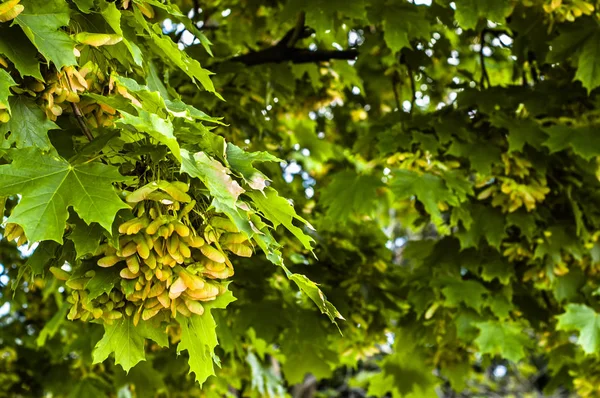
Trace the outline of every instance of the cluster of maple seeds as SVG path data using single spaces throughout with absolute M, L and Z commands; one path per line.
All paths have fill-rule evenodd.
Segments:
M 97 253 L 104 256 L 97 261 L 99 267 L 121 267 L 119 274 L 123 280 L 111 291 L 89 301 L 85 285 L 96 273 L 91 269 L 84 277 L 66 284 L 74 290 L 69 300 L 73 305 L 68 318 L 86 320 L 102 318 L 107 324 L 126 316 L 132 316 L 135 325 L 140 319 L 147 320 L 159 314 L 174 318 L 179 313 L 185 317 L 205 312 L 201 302 L 210 301 L 227 291 L 228 282 L 223 280 L 233 275 L 233 267 L 226 252 L 250 258 L 253 251 L 245 235 L 241 233 L 229 219 L 205 213 L 202 236 L 190 225 L 189 214 L 197 204 L 187 194 L 187 183 L 159 181 L 149 184 L 128 195 L 126 199 L 129 203 L 135 203 L 134 210 L 138 216 L 119 226 L 119 249 L 109 242 L 102 244 Z

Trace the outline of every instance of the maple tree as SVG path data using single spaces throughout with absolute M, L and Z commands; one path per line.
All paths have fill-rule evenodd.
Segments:
M 599 352 L 600 348 L 600 241 L 600 141 L 597 137 L 600 40 L 600 3 L 589 0 L 277 1 L 221 0 L 10 0 L 0 3 L 0 204 L 4 214 L 0 231 L 0 396 L 207 396 L 375 396 L 379 397 L 496 396 L 542 393 L 592 397 L 600 394 Z

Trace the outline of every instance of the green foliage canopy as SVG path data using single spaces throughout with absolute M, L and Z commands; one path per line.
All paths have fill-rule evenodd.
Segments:
M 596 135 L 600 78 L 600 4 L 582 0 L 500 0 L 366 1 L 234 0 L 201 2 L 149 0 L 10 0 L 0 3 L 0 197 L 4 215 L 0 248 L 2 312 L 0 316 L 0 395 L 13 396 L 262 396 L 298 395 L 316 378 L 322 397 L 354 390 L 373 396 L 416 397 L 513 391 L 568 392 L 590 397 L 600 395 L 598 297 L 600 290 L 600 143 Z M 170 206 L 172 202 L 193 203 L 187 226 L 210 237 L 210 219 L 221 217 L 252 247 L 252 258 L 232 257 L 231 274 L 214 301 L 190 304 L 171 316 L 102 315 L 85 322 L 77 317 L 81 289 L 89 302 L 109 297 L 117 288 L 132 296 L 138 289 L 112 268 L 98 268 L 99 254 L 109 246 L 121 252 L 119 227 L 137 215 L 135 195 Z M 484 370 L 506 368 L 507 376 L 489 376 Z M 183 192 L 158 183 L 165 180 L 186 186 Z

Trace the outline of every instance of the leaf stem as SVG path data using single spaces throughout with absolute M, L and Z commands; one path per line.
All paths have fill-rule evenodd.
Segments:
M 484 83 L 488 83 L 487 84 L 488 89 L 491 85 L 490 80 L 485 64 L 485 56 L 483 51 L 485 43 L 485 34 L 487 30 L 483 29 L 480 35 L 480 46 L 479 55 L 481 67 L 481 71 L 482 73 L 480 81 L 480 86 L 483 90 L 485 88 Z

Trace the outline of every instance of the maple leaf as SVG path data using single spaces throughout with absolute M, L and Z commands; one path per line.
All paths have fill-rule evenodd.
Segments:
M 182 148 L 181 153 L 182 157 L 181 172 L 200 179 L 206 186 L 217 201 L 221 202 L 231 209 L 235 209 L 239 195 L 245 191 L 237 182 L 231 178 L 230 171 L 219 162 L 209 157 L 204 152 L 200 152 L 193 154 Z
M 254 152 L 250 153 L 244 151 L 240 148 L 228 142 L 226 152 L 227 160 L 232 169 L 240 173 L 251 188 L 258 190 L 263 191 L 266 186 L 266 183 L 269 179 L 260 171 L 253 167 L 253 162 L 277 162 L 282 160 L 266 152 Z
M 69 8 L 66 2 L 58 0 L 24 0 L 20 3 L 24 6 L 24 11 L 14 20 L 18 24 L 43 56 L 49 61 L 55 64 L 59 70 L 64 66 L 76 65 L 77 61 L 74 52 L 75 44 L 68 34 L 60 30 L 60 28 L 69 24 Z
M 142 109 L 138 109 L 138 117 L 123 111 L 120 111 L 122 118 L 117 121 L 117 125 L 129 125 L 135 128 L 137 131 L 146 133 L 159 142 L 165 144 L 176 158 L 181 161 L 181 156 L 179 143 L 173 134 L 173 126 L 169 119 L 163 118 L 154 113 L 148 112 Z
M 558 321 L 557 330 L 574 331 L 580 332 L 577 344 L 581 346 L 586 354 L 596 354 L 600 349 L 600 315 L 594 309 L 582 304 L 567 304 L 565 313 L 556 317 Z
M 0 53 L 6 56 L 15 66 L 21 76 L 32 76 L 39 80 L 43 80 L 40 70 L 39 64 L 36 58 L 37 50 L 25 35 L 21 29 L 17 27 L 10 27 L 6 24 L 2 24 L 6 26 L 0 25 Z
M 589 126 L 574 127 L 565 125 L 555 125 L 544 129 L 549 137 L 542 145 L 547 146 L 551 153 L 557 152 L 571 147 L 575 153 L 585 159 L 588 160 L 600 154 L 600 138 L 595 127 Z
M 44 113 L 34 101 L 23 96 L 17 96 L 9 98 L 9 103 L 12 115 L 10 120 L 4 124 L 0 124 L 0 143 L 5 140 L 5 136 L 10 133 L 6 139 L 8 145 L 15 143 L 18 148 L 34 147 L 43 150 L 48 150 L 53 149 L 48 134 L 49 130 L 59 129 L 60 127 L 48 119 Z
M 379 199 L 377 193 L 378 188 L 383 186 L 381 180 L 369 175 L 359 175 L 350 169 L 336 174 L 332 177 L 332 181 L 322 190 L 320 199 L 322 204 L 327 208 L 327 219 L 334 220 L 345 223 L 353 212 L 359 214 L 372 214 L 376 208 L 377 203 Z
M 510 1 L 506 0 L 456 0 L 456 8 L 455 17 L 460 26 L 465 29 L 472 29 L 476 27 L 477 23 L 481 17 L 496 23 L 504 23 L 506 17 L 512 9 Z
M 577 64 L 577 70 L 575 76 L 575 80 L 581 81 L 583 86 L 587 89 L 588 93 L 600 85 L 600 67 L 599 63 L 600 59 L 600 32 L 597 32 L 584 42 L 580 51 Z
M 505 235 L 505 219 L 502 213 L 496 209 L 475 203 L 467 207 L 471 215 L 471 226 L 456 233 L 456 235 L 459 239 L 461 244 L 461 248 L 464 249 L 471 247 L 479 247 L 481 240 L 484 239 L 493 247 L 499 248 L 502 241 Z
M 523 334 L 522 326 L 506 322 L 491 321 L 479 322 L 474 324 L 480 331 L 479 335 L 474 341 L 478 345 L 481 352 L 486 354 L 497 355 L 512 361 L 517 362 L 525 357 L 525 348 L 529 345 L 530 341 L 527 336 Z
M 457 280 L 449 278 L 445 281 L 445 287 L 441 290 L 446 299 L 445 304 L 449 307 L 457 307 L 460 303 L 464 303 L 466 305 L 479 311 L 483 303 L 483 296 L 487 294 L 488 290 L 479 282 L 470 280 Z
M 290 280 L 293 280 L 303 292 L 309 296 L 313 302 L 317 305 L 321 312 L 327 315 L 332 322 L 337 324 L 335 321 L 336 318 L 344 320 L 344 318 L 336 308 L 328 301 L 326 297 L 314 282 L 309 279 L 304 275 L 298 274 L 292 274 L 288 276 Z
M 158 325 L 156 321 L 145 321 L 141 320 L 137 326 L 133 326 L 133 317 L 126 317 L 113 321 L 112 325 L 104 324 L 105 331 L 104 335 L 94 348 L 93 353 L 93 363 L 100 363 L 107 359 L 111 353 L 115 353 L 115 363 L 121 365 L 126 372 L 128 371 L 139 362 L 145 360 L 145 356 L 144 345 L 145 339 L 150 339 L 156 342 L 160 347 L 168 347 L 168 341 L 166 330 Z
M 0 166 L 0 196 L 20 194 L 22 198 L 11 214 L 9 221 L 21 225 L 30 241 L 53 240 L 62 244 L 69 206 L 73 208 L 86 223 L 96 222 L 109 232 L 116 213 L 121 209 L 129 207 L 120 200 L 112 186 L 113 182 L 126 180 L 114 167 L 95 162 L 87 163 L 73 166 L 61 157 L 40 154 L 38 150 L 28 149 L 12 152 L 13 163 Z
M 394 171 L 394 177 L 390 184 L 391 189 L 398 199 L 407 199 L 414 195 L 423 203 L 426 211 L 430 214 L 433 221 L 440 225 L 443 223 L 441 212 L 438 207 L 438 203 L 456 203 L 456 199 L 451 190 L 447 188 L 442 178 L 433 174 L 425 173 L 421 175 L 413 171 L 402 169 Z
M 430 34 L 430 24 L 424 16 L 421 7 L 417 7 L 401 4 L 395 4 L 380 10 L 384 12 L 380 15 L 384 29 L 384 39 L 387 45 L 394 53 L 404 48 L 411 48 L 410 39 L 417 38 L 428 38 Z
M 286 199 L 278 195 L 277 191 L 271 188 L 267 188 L 264 192 L 248 192 L 246 193 L 253 201 L 259 211 L 272 223 L 274 228 L 280 225 L 284 225 L 303 245 L 307 250 L 312 250 L 311 243 L 315 240 L 306 234 L 298 227 L 293 224 L 294 219 L 298 220 L 314 230 L 314 228 L 304 219 L 297 214 L 290 202 Z
M 0 69 L 0 104 L 7 108 L 10 114 L 10 106 L 8 101 L 8 97 L 12 95 L 10 91 L 10 87 L 17 85 L 15 81 L 12 78 L 9 73 L 2 69 Z
M 177 347 L 178 353 L 187 349 L 189 356 L 190 373 L 195 373 L 195 378 L 201 387 L 208 377 L 215 374 L 213 362 L 214 354 L 214 350 L 218 343 L 216 332 L 216 323 L 211 311 L 213 309 L 222 309 L 226 308 L 228 304 L 236 300 L 231 291 L 227 292 L 219 296 L 213 301 L 202 303 L 205 311 L 202 315 L 194 315 L 190 317 L 183 317 L 180 315 L 176 318 L 181 327 L 181 340 Z

